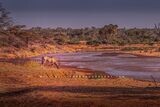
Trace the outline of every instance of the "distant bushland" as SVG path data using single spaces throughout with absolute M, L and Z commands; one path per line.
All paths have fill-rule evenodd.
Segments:
M 0 3 L 0 47 L 6 47 L 11 46 L 17 48 L 24 48 L 36 43 L 45 45 L 46 44 L 56 45 L 73 44 L 79 44 L 82 42 L 80 41 L 85 41 L 87 45 L 91 45 L 110 44 L 118 45 L 135 44 L 147 44 L 152 45 L 155 43 L 160 43 L 160 24 L 154 26 L 156 27 L 152 29 L 143 28 L 145 29 L 136 28 L 128 29 L 122 28 L 118 28 L 118 25 L 116 25 L 110 24 L 100 28 L 92 27 L 82 28 L 78 29 L 68 28 L 60 28 L 62 27 L 54 28 L 44 28 L 38 27 L 28 28 L 24 25 L 17 25 L 12 22 L 12 18 L 10 16 L 9 18 L 9 13 Z

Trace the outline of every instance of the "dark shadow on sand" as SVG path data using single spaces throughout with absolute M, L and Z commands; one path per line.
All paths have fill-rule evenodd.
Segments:
M 9 97 L 20 96 L 29 93 L 37 91 L 50 92 L 63 92 L 76 93 L 80 93 L 92 95 L 104 95 L 102 96 L 113 95 L 107 97 L 115 99 L 127 98 L 131 98 L 148 99 L 160 99 L 160 88 L 151 87 L 145 88 L 130 88 L 116 87 L 118 88 L 112 87 L 100 87 L 82 86 L 38 86 L 36 87 L 32 87 L 20 88 L 16 89 L 13 91 L 2 93 L 0 93 L 0 97 Z

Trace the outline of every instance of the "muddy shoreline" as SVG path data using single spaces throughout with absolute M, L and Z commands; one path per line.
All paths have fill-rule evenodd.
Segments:
M 116 51 L 116 52 L 113 51 L 113 52 L 104 52 L 104 54 L 101 55 L 101 56 L 107 56 L 107 55 L 114 56 L 118 55 L 118 54 L 123 54 L 123 55 L 133 55 L 139 58 L 160 58 L 160 56 L 147 56 L 147 55 L 136 54 L 136 53 L 133 53 L 131 52 L 130 54 L 129 52 L 124 52 L 124 51 Z M 103 51 L 102 51 L 103 52 Z
M 96 55 L 94 56 L 103 57 L 112 56 L 112 57 L 116 56 L 121 55 L 126 58 L 128 58 L 127 54 L 128 56 L 129 54 L 129 58 L 135 58 L 131 56 L 136 56 L 134 57 L 143 59 L 148 58 L 160 58 L 160 57 L 152 56 L 146 56 L 134 54 L 127 53 L 120 51 L 115 51 L 117 52 L 113 51 L 100 51 L 103 53 L 100 55 Z M 15 58 L 7 59 L 2 59 L 1 57 L 0 62 L 5 62 L 17 64 L 24 64 L 26 62 L 30 61 L 34 61 L 40 63 L 41 61 L 41 56 L 48 55 L 56 55 L 58 54 L 53 54 L 49 53 L 51 54 L 43 54 L 38 56 L 25 58 L 20 59 L 22 58 L 13 59 Z M 77 66 L 71 65 L 61 65 L 64 67 L 79 69 L 82 69 L 86 71 L 87 70 L 94 73 L 98 72 L 104 75 L 108 75 L 114 77 L 121 77 L 128 78 L 132 78 L 134 77 L 129 77 L 121 75 L 119 75 L 119 76 L 107 73 L 101 70 L 95 70 L 88 68 L 82 67 L 82 68 Z M 76 62 L 83 63 L 81 62 L 86 63 L 91 61 L 76 60 L 70 59 L 72 60 L 62 60 L 64 59 L 60 60 L 60 63 L 71 63 L 75 62 L 78 63 Z M 135 78 L 133 79 L 144 81 L 155 81 L 149 77 L 151 79 L 147 80 Z M 73 54 L 78 53 L 76 52 L 73 52 L 75 53 L 71 53 Z M 96 54 L 97 50 L 96 53 L 94 50 L 93 54 L 95 52 Z M 130 68 L 126 68 L 124 69 L 128 69 Z M 134 71 L 132 72 L 136 72 L 138 71 Z M 82 52 L 78 52 L 79 53 L 80 53 Z M 87 52 L 90 53 L 92 52 Z M 85 53 L 87 53 L 86 51 Z M 66 54 L 68 54 L 67 52 Z M 70 52 L 69 54 L 71 54 Z M 39 59 L 36 59 L 37 58 Z
M 143 107 L 150 106 L 159 107 L 160 103 L 160 88 L 159 90 L 160 83 L 155 84 L 154 82 L 145 81 L 141 81 L 129 78 L 88 78 L 66 78 L 66 75 L 90 75 L 92 76 L 96 74 L 99 75 L 103 75 L 105 72 L 94 71 L 87 69 L 78 68 L 62 66 L 61 65 L 61 69 L 57 69 L 53 67 L 44 67 L 34 62 L 34 63 L 20 64 L 4 63 L 0 62 L 0 106 L 3 107 L 50 107 L 65 107 L 63 106 L 72 107 L 98 107 L 102 106 L 106 107 L 110 106 L 113 107 L 117 107 L 117 105 L 120 107 L 129 107 L 127 106 L 136 107 Z M 54 75 L 60 76 L 60 78 L 55 78 Z

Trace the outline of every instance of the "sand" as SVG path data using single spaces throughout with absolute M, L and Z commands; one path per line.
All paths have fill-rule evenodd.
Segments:
M 120 78 L 116 77 L 100 78 L 72 78 L 68 76 L 73 75 L 102 75 L 111 76 L 102 72 L 91 71 L 86 69 L 80 69 L 68 67 L 62 67 L 59 69 L 49 67 L 45 67 L 38 65 L 34 64 L 16 65 L 8 63 L 0 63 L 0 107 L 76 107 L 118 107 L 143 107 L 150 106 L 159 107 L 160 103 L 160 87 L 159 89 L 160 83 L 154 84 L 156 83 L 145 81 L 140 81 L 129 78 L 122 77 Z M 60 77 L 55 79 L 55 75 Z

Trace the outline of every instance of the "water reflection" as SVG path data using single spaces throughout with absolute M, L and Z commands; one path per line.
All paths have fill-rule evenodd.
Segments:
M 81 53 L 72 53 L 58 54 L 53 56 L 55 56 L 60 60 L 62 65 L 78 67 L 79 68 L 85 68 L 98 71 L 103 71 L 110 74 L 117 76 L 125 76 L 134 78 L 139 79 L 148 80 L 152 80 L 151 75 L 158 81 L 160 81 L 160 58 L 152 57 L 141 57 L 129 54 L 114 53 L 104 52 L 85 52 Z M 50 54 L 52 55 L 54 54 Z

